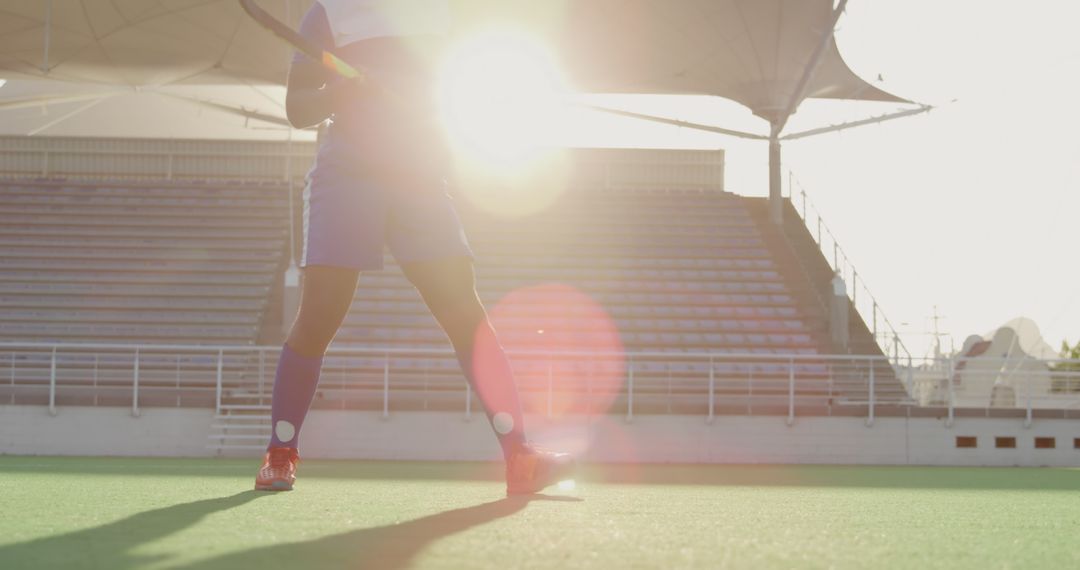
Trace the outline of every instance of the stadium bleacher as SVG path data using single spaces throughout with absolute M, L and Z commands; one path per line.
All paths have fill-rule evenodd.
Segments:
M 478 288 L 492 315 L 502 342 L 510 351 L 526 405 L 541 413 L 549 400 L 552 378 L 587 391 L 588 376 L 604 377 L 605 361 L 552 359 L 547 353 L 612 347 L 605 335 L 613 324 L 620 349 L 633 356 L 619 374 L 633 368 L 635 400 L 633 406 L 638 413 L 707 413 L 709 384 L 718 399 L 713 408 L 745 413 L 787 412 L 791 390 L 799 412 L 823 413 L 842 402 L 857 402 L 851 413 L 866 412 L 866 368 L 838 367 L 812 357 L 830 352 L 823 307 L 813 306 L 806 279 L 775 263 L 777 256 L 743 197 L 718 192 L 608 193 L 586 191 L 565 195 L 545 212 L 524 218 L 503 219 L 465 203 L 458 205 L 477 257 Z M 448 347 L 447 340 L 392 260 L 388 257 L 386 271 L 363 275 L 351 310 L 336 340 L 336 345 L 437 350 Z M 340 375 L 366 379 L 366 391 L 325 385 L 315 407 L 382 408 L 382 379 L 386 362 L 395 375 L 394 409 L 461 409 L 464 385 L 453 357 L 333 359 L 324 369 L 348 370 Z M 896 378 L 880 369 L 875 397 L 880 402 L 898 402 L 907 396 Z M 549 283 L 568 286 L 602 307 L 602 314 L 559 297 L 566 292 L 542 290 Z M 606 403 L 612 409 L 627 410 L 626 387 L 619 387 L 619 394 Z M 399 381 L 409 382 L 420 395 L 413 403 L 399 393 Z M 723 354 L 725 359 L 677 361 L 679 354 Z M 590 398 L 572 398 L 586 412 Z M 539 286 L 541 290 L 523 297 L 514 293 Z M 839 386 L 834 379 L 863 378 Z M 572 330 L 558 328 L 571 318 Z M 800 360 L 784 360 L 784 355 L 797 355 Z
M 115 184 L 55 182 L 7 182 L 0 193 L 0 246 L 6 251 L 0 265 L 0 340 L 51 342 L 95 342 L 254 345 L 275 275 L 280 271 L 287 235 L 287 198 L 283 192 L 268 188 L 159 184 Z
M 527 408 L 550 412 L 552 399 L 573 402 L 562 412 L 628 408 L 626 378 L 633 377 L 635 413 L 785 413 L 793 401 L 800 413 L 832 413 L 833 406 L 867 402 L 866 369 L 847 363 L 843 368 L 816 356 L 832 353 L 823 310 L 804 271 L 785 262 L 792 252 L 779 251 L 774 228 L 762 222 L 753 200 L 722 192 L 569 191 L 544 212 L 522 218 L 500 218 L 460 200 L 458 206 L 477 257 L 478 286 L 504 344 L 510 351 Z M 263 322 L 287 258 L 288 205 L 282 188 L 264 186 L 130 183 L 8 182 L 0 185 L 0 244 L 7 253 L 0 261 L 0 340 L 26 342 L 248 346 L 280 334 L 280 324 Z M 393 370 L 393 409 L 460 409 L 469 396 L 449 342 L 390 257 L 384 271 L 364 274 L 334 347 L 363 348 L 359 353 L 327 357 L 315 408 L 386 409 L 385 376 Z M 177 359 L 141 357 L 144 391 L 138 405 L 207 405 L 217 360 L 212 352 Z M 219 406 L 227 419 L 260 423 L 267 413 L 276 352 L 262 350 L 245 355 L 222 355 L 223 394 Z M 83 402 L 107 397 L 133 402 L 123 387 L 133 365 L 130 355 L 112 357 L 115 367 L 68 353 L 59 357 L 66 402 Z M 907 396 L 886 366 L 878 367 L 877 402 L 899 402 Z M 48 381 L 49 353 L 41 350 L 18 364 Z M 46 394 L 37 390 L 9 390 L 12 401 L 40 401 Z M 615 376 L 620 379 L 614 388 L 599 386 Z M 262 432 L 243 431 L 250 440 Z

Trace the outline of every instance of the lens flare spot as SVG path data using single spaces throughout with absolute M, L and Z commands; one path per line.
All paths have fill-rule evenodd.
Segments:
M 584 293 L 569 285 L 550 283 L 520 288 L 503 297 L 490 311 L 491 322 L 513 365 L 515 379 L 526 411 L 554 416 L 605 414 L 623 393 L 626 369 L 625 355 L 617 326 L 601 305 Z
M 576 489 L 576 484 L 575 480 L 571 479 L 569 480 L 565 480 L 558 483 L 558 490 L 566 492 L 572 491 Z

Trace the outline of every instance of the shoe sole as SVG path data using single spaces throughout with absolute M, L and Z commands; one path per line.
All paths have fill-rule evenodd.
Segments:
M 559 466 L 560 468 L 553 475 L 548 483 L 539 487 L 512 488 L 508 486 L 506 492 L 507 496 L 528 495 L 537 494 L 547 488 L 569 479 L 574 479 L 578 469 L 578 461 L 572 460 L 567 463 Z
M 268 485 L 255 484 L 255 490 L 266 491 L 289 491 L 293 490 L 293 486 L 285 481 L 275 481 Z

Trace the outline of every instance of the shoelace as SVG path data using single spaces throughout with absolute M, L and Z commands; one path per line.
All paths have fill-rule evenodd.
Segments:
M 269 455 L 269 467 L 272 469 L 288 469 L 291 465 L 291 454 L 287 451 L 278 452 L 276 451 L 271 451 Z

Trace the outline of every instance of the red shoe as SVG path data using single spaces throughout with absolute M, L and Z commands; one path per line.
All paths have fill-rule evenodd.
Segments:
M 507 461 L 506 473 L 507 485 L 507 495 L 534 494 L 551 485 L 573 478 L 576 466 L 570 455 L 566 453 L 559 453 L 527 447 L 521 451 L 513 454 Z
M 264 462 L 257 475 L 255 485 L 255 490 L 276 491 L 287 491 L 292 490 L 295 480 L 296 466 L 299 460 L 298 452 L 295 448 L 277 447 L 268 450 L 264 458 Z

